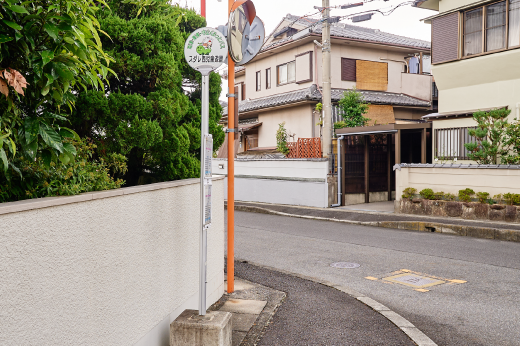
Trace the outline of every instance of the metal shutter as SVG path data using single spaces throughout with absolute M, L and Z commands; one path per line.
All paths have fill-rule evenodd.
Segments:
M 432 62 L 434 64 L 458 59 L 459 43 L 459 13 L 457 12 L 448 15 L 432 19 Z
M 356 81 L 356 60 L 354 59 L 345 58 L 341 58 L 341 79 L 344 81 Z

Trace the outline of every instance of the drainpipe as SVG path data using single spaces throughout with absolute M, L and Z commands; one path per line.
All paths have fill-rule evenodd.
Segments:
M 341 206 L 341 172 L 342 168 L 341 163 L 341 140 L 343 140 L 344 136 L 340 135 L 337 139 L 337 158 L 338 174 L 337 172 L 338 178 L 338 184 L 337 195 L 338 203 L 336 204 L 332 204 L 330 207 L 332 208 Z

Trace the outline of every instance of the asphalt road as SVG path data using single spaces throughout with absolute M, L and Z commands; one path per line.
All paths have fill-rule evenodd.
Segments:
M 520 345 L 520 243 L 505 242 L 431 233 L 387 229 L 253 213 L 235 212 L 235 258 L 318 278 L 346 286 L 373 298 L 405 317 L 439 345 L 480 345 L 485 346 Z M 418 292 L 412 287 L 381 280 L 403 269 L 440 279 L 446 283 L 426 288 L 428 292 Z M 357 269 L 340 269 L 329 266 L 335 262 L 351 262 L 361 264 Z M 466 283 L 455 283 L 446 280 L 460 280 Z M 373 281 L 366 277 L 378 278 Z

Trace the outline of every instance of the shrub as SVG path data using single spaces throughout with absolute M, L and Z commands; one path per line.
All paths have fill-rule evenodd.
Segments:
M 518 204 L 520 203 L 520 194 L 507 193 L 503 195 L 505 201 L 507 205 L 511 205 Z
M 45 163 L 40 157 L 33 161 L 22 158 L 15 159 L 16 164 L 20 169 L 23 177 L 10 171 L 9 180 L 0 178 L 0 202 L 7 202 L 35 198 L 55 196 L 74 195 L 86 192 L 106 190 L 118 188 L 124 184 L 123 180 L 116 180 L 110 175 L 110 171 L 122 173 L 126 173 L 126 164 L 124 156 L 111 156 L 110 162 L 91 160 L 95 145 L 84 140 L 80 141 L 67 141 L 78 149 L 76 158 L 66 163 L 60 161 Z
M 494 202 L 496 202 L 498 204 L 502 204 L 503 200 L 503 196 L 502 194 L 498 194 L 493 196 Z
M 285 127 L 285 122 L 283 122 L 279 124 L 279 129 L 278 129 L 276 134 L 277 146 L 277 150 L 285 155 L 287 155 L 290 151 L 288 147 L 287 146 L 287 138 L 288 136 L 287 131 Z
M 455 200 L 456 196 L 455 195 L 450 193 L 446 193 L 444 196 L 445 199 L 449 201 L 451 201 Z
M 434 199 L 437 200 L 441 200 L 445 197 L 445 193 L 441 191 L 442 192 L 438 192 L 434 193 Z
M 479 192 L 477 193 L 476 193 L 479 203 L 485 204 L 489 197 L 489 193 L 485 192 Z
M 471 201 L 471 195 L 472 197 L 475 193 L 472 189 L 468 188 L 467 188 L 463 190 L 459 190 L 458 197 L 460 201 L 469 202 Z
M 432 189 L 427 188 L 422 190 L 418 193 L 420 194 L 422 198 L 426 199 L 431 200 L 435 199 L 435 197 L 434 193 Z
M 402 198 L 404 199 L 408 198 L 409 199 L 413 198 L 417 191 L 415 188 L 411 188 L 409 187 L 403 190 Z

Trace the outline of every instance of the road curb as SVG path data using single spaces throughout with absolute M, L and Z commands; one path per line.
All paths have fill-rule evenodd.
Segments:
M 241 205 L 235 205 L 235 210 L 240 211 L 259 213 L 299 218 L 338 222 L 357 225 L 417 231 L 431 232 L 479 238 L 507 241 L 520 242 L 520 231 L 516 230 L 502 229 L 486 227 L 470 226 L 421 221 L 357 221 L 305 215 L 291 214 L 257 206 Z
M 273 271 L 275 271 L 320 284 L 340 291 L 347 294 L 376 311 L 395 325 L 402 331 L 415 343 L 419 346 L 437 346 L 437 344 L 405 318 L 390 309 L 384 305 L 369 297 L 356 291 L 344 286 L 335 284 L 331 282 L 313 277 L 300 274 L 268 266 L 245 260 L 235 259 L 237 261 L 243 262 L 262 268 Z

